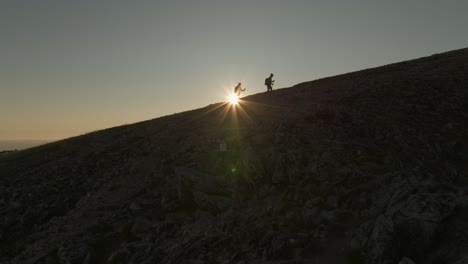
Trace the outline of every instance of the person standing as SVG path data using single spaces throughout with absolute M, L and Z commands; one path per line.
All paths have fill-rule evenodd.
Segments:
M 271 73 L 269 77 L 265 79 L 265 84 L 267 87 L 267 92 L 274 90 L 272 88 L 272 87 L 274 84 L 274 80 L 272 79 L 273 77 L 273 73 Z
M 236 87 L 235 86 L 234 93 L 239 97 L 242 91 L 243 93 L 245 90 L 246 89 L 242 89 L 242 87 L 240 81 Z

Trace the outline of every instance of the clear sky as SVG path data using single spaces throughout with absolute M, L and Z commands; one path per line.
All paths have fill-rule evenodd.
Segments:
M 468 1 L 463 0 L 355 0 L 351 1 L 321 0 L 238 0 L 170 0 L 166 1 L 148 0 L 0 0 L 0 140 L 15 139 L 60 139 L 118 125 L 131 123 L 201 107 L 224 100 L 225 91 L 241 81 L 247 89 L 247 95 L 265 91 L 264 80 L 271 72 L 275 74 L 276 83 L 275 88 L 288 87 L 300 82 L 438 53 L 468 46 Z

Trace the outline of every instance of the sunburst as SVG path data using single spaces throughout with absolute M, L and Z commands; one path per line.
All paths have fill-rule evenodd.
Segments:
M 239 97 L 235 94 L 231 94 L 227 97 L 227 101 L 232 105 L 237 105 L 239 102 Z

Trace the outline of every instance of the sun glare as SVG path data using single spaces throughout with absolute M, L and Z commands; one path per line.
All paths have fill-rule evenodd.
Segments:
M 228 100 L 230 104 L 237 105 L 239 100 L 238 96 L 235 94 L 231 94 L 230 96 L 229 94 Z

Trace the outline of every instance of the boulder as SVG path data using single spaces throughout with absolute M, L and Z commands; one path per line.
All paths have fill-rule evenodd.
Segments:
M 412 260 L 406 257 L 403 257 L 399 262 L 398 264 L 415 264 Z
M 232 200 L 229 198 L 223 196 L 213 195 L 209 195 L 203 192 L 194 192 L 194 200 L 197 206 L 198 207 L 203 210 L 216 214 L 223 212 L 230 208 L 232 204 Z
M 362 240 L 364 251 L 369 260 L 374 263 L 382 263 L 385 261 L 397 262 L 402 254 L 419 259 L 428 255 L 431 247 L 435 242 L 438 228 L 443 221 L 452 213 L 455 206 L 455 200 L 453 195 L 447 194 L 415 193 L 410 195 L 405 199 L 392 199 L 399 202 L 391 202 L 388 207 L 385 214 L 380 215 L 375 221 L 371 232 L 368 237 Z

